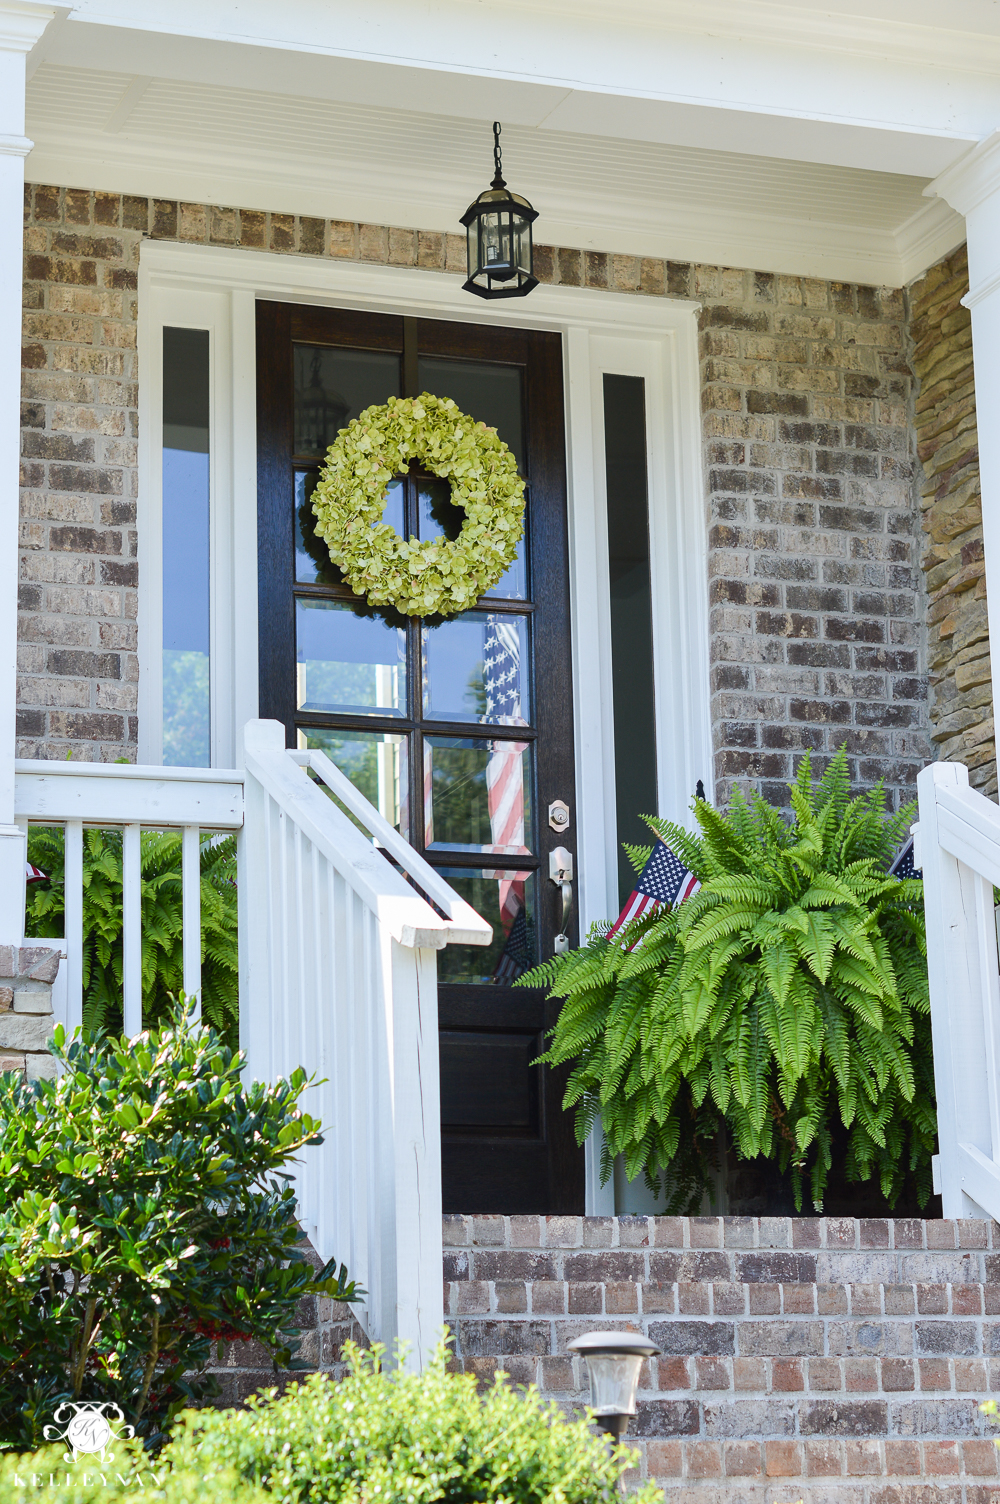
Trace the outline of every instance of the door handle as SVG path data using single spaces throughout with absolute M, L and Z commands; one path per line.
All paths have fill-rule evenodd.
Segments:
M 570 945 L 566 927 L 573 900 L 573 856 L 565 847 L 557 847 L 549 853 L 549 880 L 561 889 L 562 907 L 560 931 L 554 938 L 554 953 L 558 955 L 568 953 Z

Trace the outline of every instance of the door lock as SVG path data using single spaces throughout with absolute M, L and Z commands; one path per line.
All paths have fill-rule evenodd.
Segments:
M 557 847 L 549 853 L 549 880 L 561 889 L 562 907 L 560 931 L 554 938 L 554 953 L 558 955 L 568 953 L 570 946 L 566 926 L 572 904 L 573 856 L 565 847 Z M 550 823 L 552 816 L 552 811 L 556 806 L 550 806 Z
M 550 827 L 554 830 L 561 833 L 569 827 L 570 821 L 570 813 L 569 808 L 565 801 L 558 799 L 549 804 L 548 815 Z

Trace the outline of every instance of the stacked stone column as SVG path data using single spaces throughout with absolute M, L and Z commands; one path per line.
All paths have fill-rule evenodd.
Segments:
M 54 1030 L 52 992 L 60 961 L 60 950 L 37 946 L 7 946 L 0 946 L 0 1072 L 19 1071 L 29 1080 L 55 1077 L 56 1061 L 47 1049 Z

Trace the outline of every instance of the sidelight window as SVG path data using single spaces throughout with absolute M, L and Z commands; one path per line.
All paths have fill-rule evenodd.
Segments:
M 210 469 L 209 334 L 207 330 L 169 327 L 163 329 L 162 588 L 163 764 L 175 766 L 207 766 L 211 764 L 210 659 Z

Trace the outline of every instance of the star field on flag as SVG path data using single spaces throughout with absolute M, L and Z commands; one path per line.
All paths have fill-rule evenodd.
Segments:
M 662 840 L 657 840 L 636 885 L 606 939 L 610 941 L 625 924 L 650 912 L 664 903 L 675 905 L 694 894 L 701 886 L 699 881 Z

